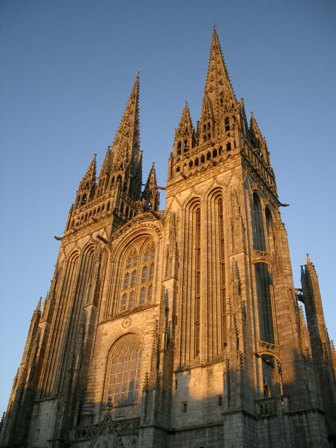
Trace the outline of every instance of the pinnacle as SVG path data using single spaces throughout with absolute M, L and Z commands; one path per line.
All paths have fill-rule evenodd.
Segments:
M 146 185 L 146 187 L 150 185 L 157 185 L 156 175 L 155 164 L 153 161 L 152 164 L 148 177 L 148 179 Z
M 95 182 L 96 178 L 96 154 L 94 154 L 93 158 L 86 172 L 86 173 L 82 179 L 79 186 L 79 189 L 86 188 L 87 184 L 91 184 Z
M 251 129 L 255 132 L 259 133 L 261 136 L 261 132 L 257 121 L 255 117 L 253 112 L 251 112 L 250 125 L 250 129 Z
M 111 146 L 108 146 L 102 166 L 100 172 L 99 177 L 101 177 L 104 175 L 109 174 L 111 168 L 112 160 L 112 150 Z
M 189 107 L 187 101 L 186 101 L 182 112 L 179 124 L 177 131 L 178 132 L 184 133 L 186 128 L 189 130 L 193 131 L 193 126 L 190 114 Z
M 309 253 L 306 253 L 306 263 L 308 264 L 312 264 L 311 258 Z
M 40 311 L 41 309 L 42 301 L 42 297 L 40 297 L 37 304 L 35 311 Z

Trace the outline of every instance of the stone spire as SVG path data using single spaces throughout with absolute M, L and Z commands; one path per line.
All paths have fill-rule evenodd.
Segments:
M 75 206 L 78 207 L 82 205 L 92 198 L 94 195 L 96 184 L 96 153 L 94 156 L 84 176 L 80 182 L 77 191 L 76 197 Z
M 236 110 L 237 102 L 231 83 L 225 63 L 222 54 L 216 29 L 214 29 L 212 37 L 211 48 L 207 76 L 202 105 L 202 110 L 199 129 L 200 143 L 208 140 L 216 136 L 222 131 L 223 123 L 221 123 L 221 119 L 226 112 L 232 112 Z
M 144 190 L 142 195 L 145 200 L 145 208 L 151 210 L 155 211 L 159 210 L 159 194 L 155 168 L 154 162 L 153 162 Z
M 137 74 L 130 96 L 121 121 L 112 146 L 112 173 L 118 180 L 119 185 L 124 193 L 134 200 L 138 200 L 141 195 L 142 171 L 142 153 L 140 149 L 139 105 L 139 74 Z
M 115 168 L 120 165 L 131 161 L 132 159 L 140 149 L 140 140 L 139 117 L 139 74 L 137 74 L 130 96 L 121 121 L 113 143 L 113 164 Z
M 187 101 L 182 112 L 182 113 L 178 127 L 175 132 L 174 147 L 174 155 L 180 155 L 184 153 L 193 148 L 195 141 L 195 133 L 190 114 L 189 109 Z

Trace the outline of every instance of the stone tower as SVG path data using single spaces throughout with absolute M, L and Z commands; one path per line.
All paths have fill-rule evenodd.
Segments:
M 43 303 L 39 302 L 33 315 L 21 364 L 15 379 L 1 433 L 0 447 L 167 447 L 335 447 L 336 424 L 335 351 L 326 330 L 316 272 L 309 258 L 302 270 L 302 289 L 294 289 L 286 231 L 281 220 L 279 199 L 267 144 L 253 115 L 247 122 L 243 101 L 236 99 L 222 55 L 217 34 L 214 29 L 200 119 L 195 129 L 186 103 L 175 133 L 173 150 L 169 158 L 165 210 L 159 211 L 159 189 L 153 164 L 143 191 L 139 125 L 139 80 L 137 76 L 113 145 L 108 147 L 97 179 L 95 155 L 78 187 L 74 203 L 70 209 L 50 289 Z

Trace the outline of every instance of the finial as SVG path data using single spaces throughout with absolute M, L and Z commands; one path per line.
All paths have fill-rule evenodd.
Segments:
M 136 73 L 136 78 L 139 79 L 140 77 L 140 70 L 137 70 Z
M 42 297 L 39 298 L 39 299 L 35 310 L 38 311 L 42 310 L 41 309 L 42 301 Z

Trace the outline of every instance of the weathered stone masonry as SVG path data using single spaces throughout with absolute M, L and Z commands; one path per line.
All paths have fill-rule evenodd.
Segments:
M 159 189 L 153 164 L 143 190 L 139 119 L 139 80 L 137 76 L 113 144 L 108 147 L 99 174 L 95 155 L 80 183 L 62 235 L 54 274 L 47 297 L 34 311 L 21 364 L 14 382 L 0 436 L 0 447 L 60 448 L 65 447 L 213 448 L 226 447 L 330 447 L 336 444 L 336 353 L 326 330 L 317 276 L 309 256 L 302 270 L 302 289 L 294 288 L 286 231 L 280 217 L 280 202 L 267 145 L 254 116 L 247 122 L 243 100 L 237 100 L 222 55 L 217 34 L 214 30 L 200 119 L 195 130 L 186 103 L 174 139 L 173 149 L 169 157 L 165 210 L 159 210 Z

